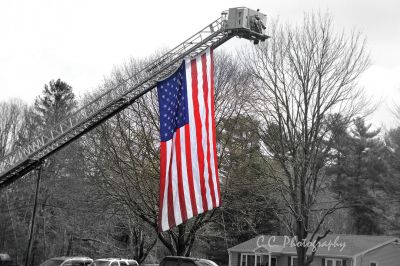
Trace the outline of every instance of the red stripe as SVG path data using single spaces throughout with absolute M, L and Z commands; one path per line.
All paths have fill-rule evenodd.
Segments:
M 166 157 L 167 159 L 166 150 L 166 142 L 161 142 L 160 147 L 160 184 L 159 207 L 159 221 L 158 227 L 159 225 L 159 231 L 162 231 L 162 217 L 163 203 L 165 190 L 166 164 Z
M 209 137 L 210 139 L 209 132 L 209 108 L 208 93 L 209 93 L 207 73 L 207 61 L 206 54 L 201 55 L 202 63 L 202 67 L 203 89 L 203 93 L 206 113 L 205 122 L 206 129 L 207 151 L 207 153 L 208 177 L 209 175 L 208 183 L 212 200 L 213 207 L 217 206 L 216 205 L 214 190 L 214 183 L 213 185 L 211 166 L 210 142 Z
M 183 185 L 182 170 L 181 148 L 180 137 L 180 129 L 177 129 L 176 132 L 175 140 L 176 150 L 177 173 L 178 177 L 178 187 L 179 199 L 182 222 L 187 220 L 187 215 L 185 198 Z
M 213 138 L 214 158 L 214 164 L 216 177 L 216 181 L 218 193 L 218 197 L 219 201 L 221 201 L 220 188 L 218 169 L 216 145 L 216 133 L 215 112 L 215 98 L 214 77 L 214 66 L 213 53 L 213 49 L 210 49 L 211 75 L 211 102 L 212 122 L 212 130 Z
M 196 63 L 196 59 L 191 61 L 192 88 L 192 97 L 194 114 L 196 130 L 197 148 L 198 161 L 200 177 L 200 185 L 202 200 L 203 208 L 204 212 L 208 210 L 206 195 L 205 181 L 204 176 L 204 155 L 202 145 L 202 124 L 199 110 L 198 93 L 197 67 Z
M 171 228 L 175 227 L 176 223 L 175 224 L 174 209 L 173 199 L 172 184 L 172 166 L 173 150 L 174 148 L 172 144 L 171 151 L 170 162 L 168 172 L 168 177 L 169 181 L 168 186 L 168 197 L 167 201 L 168 209 L 168 220 L 169 228 Z
M 187 172 L 189 188 L 191 203 L 192 208 L 193 216 L 197 216 L 198 214 L 197 206 L 196 202 L 194 186 L 193 179 L 194 179 L 193 175 L 192 166 L 191 145 L 190 140 L 190 129 L 188 124 L 184 126 L 185 130 L 185 140 L 186 156 Z

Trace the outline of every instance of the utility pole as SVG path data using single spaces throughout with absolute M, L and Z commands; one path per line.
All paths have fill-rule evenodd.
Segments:
M 41 163 L 36 169 L 37 179 L 36 186 L 34 203 L 32 216 L 31 219 L 29 236 L 28 245 L 26 253 L 25 266 L 29 265 L 30 258 L 31 256 L 32 244 L 34 236 L 35 226 L 36 216 L 38 201 L 39 190 L 40 186 L 41 172 Z

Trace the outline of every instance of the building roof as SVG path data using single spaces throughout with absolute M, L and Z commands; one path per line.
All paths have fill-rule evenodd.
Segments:
M 325 256 L 327 255 L 335 257 L 351 257 L 389 243 L 395 242 L 399 243 L 400 239 L 392 236 L 381 236 L 359 235 L 343 235 L 331 234 L 322 239 L 320 245 L 317 249 L 316 256 Z M 287 236 L 279 236 L 261 235 L 242 243 L 228 249 L 231 252 L 261 252 L 259 253 L 267 252 L 285 254 L 296 254 L 295 246 L 291 245 L 291 238 Z M 312 243 L 306 241 L 305 244 L 310 243 L 309 253 L 313 247 Z

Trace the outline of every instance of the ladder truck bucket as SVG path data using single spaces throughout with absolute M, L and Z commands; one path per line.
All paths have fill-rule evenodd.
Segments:
M 228 17 L 226 25 L 226 30 L 230 31 L 236 35 L 236 36 L 254 41 L 254 44 L 258 44 L 259 41 L 264 41 L 270 37 L 265 35 L 266 25 L 267 16 L 261 12 L 244 7 L 237 7 L 235 8 L 230 8 L 228 13 Z

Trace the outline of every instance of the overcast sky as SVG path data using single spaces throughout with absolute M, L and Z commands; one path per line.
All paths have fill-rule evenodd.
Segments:
M 70 84 L 78 96 L 96 88 L 111 71 L 113 67 L 119 65 L 131 57 L 144 57 L 159 49 L 176 45 L 218 17 L 222 11 L 230 7 L 245 6 L 255 9 L 259 8 L 270 17 L 279 17 L 282 22 L 297 23 L 301 20 L 304 12 L 319 11 L 329 11 L 333 17 L 335 28 L 349 30 L 356 29 L 362 31 L 367 38 L 367 47 L 370 52 L 372 64 L 362 77 L 360 83 L 367 93 L 382 104 L 371 120 L 375 125 L 384 125 L 387 129 L 396 125 L 389 108 L 400 101 L 400 1 L 396 0 L 355 0 L 307 0 L 219 1 L 215 0 L 191 1 L 151 1 L 115 0 L 111 1 L 91 0 L 42 0 L 36 1 L 24 0 L 0 0 L 0 102 L 16 96 L 31 104 L 49 80 L 60 78 Z M 233 51 L 243 43 L 237 41 L 232 41 L 218 48 Z

